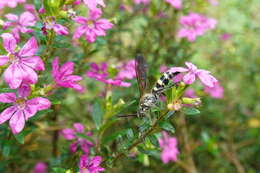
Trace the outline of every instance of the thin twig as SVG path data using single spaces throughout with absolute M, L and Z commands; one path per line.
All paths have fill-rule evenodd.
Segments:
M 144 139 L 154 131 L 158 124 L 160 120 L 162 120 L 165 115 L 167 115 L 168 111 L 167 112 L 161 115 L 154 123 L 148 131 L 147 131 L 138 138 L 132 145 L 127 148 L 127 151 L 130 151 L 131 150 L 138 145 L 143 142 Z M 116 162 L 117 160 L 123 156 L 124 156 L 124 152 L 122 152 L 116 155 L 114 160 L 111 162 Z

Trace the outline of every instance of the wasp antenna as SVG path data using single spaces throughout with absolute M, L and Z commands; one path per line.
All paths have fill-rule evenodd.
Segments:
M 138 115 L 136 114 L 128 114 L 126 115 L 117 115 L 117 117 L 121 118 L 134 117 Z

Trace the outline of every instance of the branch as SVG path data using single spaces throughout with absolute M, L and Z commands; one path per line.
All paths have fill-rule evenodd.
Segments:
M 153 132 L 156 128 L 160 120 L 162 120 L 164 117 L 169 111 L 167 111 L 167 112 L 161 115 L 154 123 L 148 131 L 147 131 L 138 138 L 132 145 L 127 148 L 127 151 L 130 151 L 131 150 L 138 145 L 143 142 L 143 140 Z M 114 161 L 113 159 L 112 163 L 117 161 L 117 160 L 123 156 L 124 156 L 124 152 L 122 152 L 116 155 Z

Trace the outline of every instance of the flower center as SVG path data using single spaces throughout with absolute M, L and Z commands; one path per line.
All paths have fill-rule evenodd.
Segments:
M 94 28 L 95 24 L 94 26 L 94 21 L 90 20 L 89 21 L 88 19 L 87 24 L 89 28 Z
M 7 55 L 9 56 L 9 61 L 13 63 L 15 63 L 19 62 L 19 59 L 18 54 L 14 53 L 15 54 L 11 54 Z
M 26 105 L 26 100 L 22 98 L 17 98 L 16 100 L 16 104 L 19 109 L 24 109 Z

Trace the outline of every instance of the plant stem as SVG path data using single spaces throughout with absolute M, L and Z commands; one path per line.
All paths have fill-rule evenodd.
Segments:
M 132 145 L 127 148 L 127 151 L 130 151 L 131 150 L 138 145 L 143 142 L 143 140 L 153 132 L 156 128 L 160 120 L 162 120 L 165 115 L 168 115 L 166 114 L 170 111 L 167 111 L 167 112 L 161 115 L 160 116 L 153 124 L 150 129 L 140 136 Z M 115 158 L 112 162 L 114 163 L 115 162 L 120 158 L 123 156 L 124 156 L 124 152 L 120 152 L 122 153 L 117 154 Z

